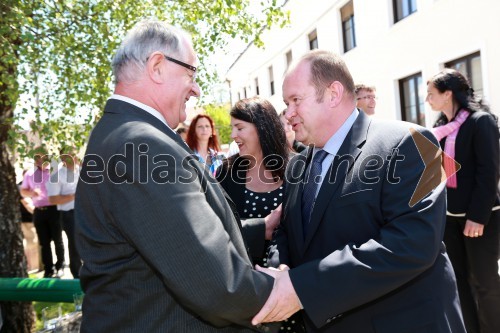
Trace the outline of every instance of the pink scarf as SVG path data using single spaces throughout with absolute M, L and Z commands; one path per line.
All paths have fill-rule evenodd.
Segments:
M 454 120 L 446 124 L 432 129 L 433 133 L 439 141 L 445 137 L 447 137 L 445 144 L 443 160 L 443 164 L 447 177 L 447 187 L 452 188 L 456 188 L 457 186 L 456 171 L 457 173 L 454 157 L 455 159 L 455 140 L 459 130 L 460 126 L 463 124 L 470 114 L 468 111 L 462 109 L 458 113 Z

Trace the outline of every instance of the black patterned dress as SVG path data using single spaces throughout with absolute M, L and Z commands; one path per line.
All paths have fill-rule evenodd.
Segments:
M 241 217 L 242 219 L 251 218 L 263 218 L 270 214 L 272 210 L 276 209 L 283 201 L 284 188 L 281 186 L 273 191 L 265 192 L 254 192 L 246 188 L 245 191 L 245 201 L 243 213 Z M 261 262 L 256 263 L 263 267 L 267 267 L 267 250 L 265 255 Z M 266 241 L 266 248 L 269 246 L 268 241 Z
M 277 208 L 283 201 L 284 187 L 282 186 L 272 191 L 266 192 L 254 192 L 246 188 L 245 191 L 245 204 L 242 216 L 243 219 L 250 218 L 263 218 L 271 213 L 271 211 Z M 282 322 L 282 326 L 280 328 L 280 332 L 285 332 L 294 333 L 305 332 L 300 316 L 298 313 L 287 320 Z M 268 250 L 266 253 L 261 262 L 256 263 L 263 267 L 267 267 L 267 258 Z M 268 246 L 270 242 L 266 241 L 266 249 Z

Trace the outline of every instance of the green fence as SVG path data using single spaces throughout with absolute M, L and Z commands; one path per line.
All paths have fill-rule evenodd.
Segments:
M 52 302 L 64 302 L 73 303 L 73 294 L 82 292 L 79 279 L 62 279 L 44 278 L 40 279 L 22 278 L 0 278 L 0 301 L 29 301 Z

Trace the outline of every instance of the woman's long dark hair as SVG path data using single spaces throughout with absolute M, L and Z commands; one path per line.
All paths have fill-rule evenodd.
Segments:
M 474 92 L 466 77 L 456 70 L 448 68 L 446 68 L 431 78 L 426 84 L 432 83 L 435 88 L 440 92 L 451 91 L 453 95 L 453 100 L 455 104 L 459 106 L 458 110 L 464 109 L 472 113 L 474 112 L 481 111 L 490 112 L 489 108 L 481 99 L 474 95 Z M 447 123 L 449 121 L 442 111 L 434 126 L 440 126 Z M 493 115 L 496 121 L 496 116 Z
M 192 150 L 198 150 L 198 139 L 196 135 L 196 128 L 198 120 L 202 118 L 206 118 L 209 122 L 211 126 L 212 132 L 210 139 L 209 137 L 208 147 L 218 152 L 220 148 L 214 122 L 210 116 L 204 114 L 200 114 L 194 117 L 190 125 L 187 133 L 186 142 Z
M 262 150 L 264 166 L 268 170 L 270 170 L 275 180 L 283 179 L 288 160 L 288 147 L 285 132 L 278 115 L 272 104 L 268 101 L 258 96 L 241 100 L 237 102 L 230 112 L 230 116 L 240 120 L 254 124 L 257 130 L 260 145 Z M 226 161 L 230 167 L 238 156 L 236 155 Z

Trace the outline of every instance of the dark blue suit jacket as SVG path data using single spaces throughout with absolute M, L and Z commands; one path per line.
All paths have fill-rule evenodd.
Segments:
M 274 249 L 270 259 L 272 266 L 282 263 L 291 266 L 290 278 L 304 308 L 303 312 L 308 332 L 364 332 L 427 332 L 464 332 L 454 274 L 442 241 L 444 231 L 446 206 L 444 184 L 440 185 L 416 204 L 409 203 L 421 179 L 424 168 L 422 157 L 428 159 L 431 151 L 418 151 L 410 131 L 411 127 L 437 145 L 437 141 L 430 132 L 417 125 L 401 122 L 373 120 L 361 112 L 343 143 L 319 191 L 306 236 L 304 238 L 301 217 L 301 200 L 304 172 L 311 159 L 311 152 L 294 157 L 287 170 L 288 183 L 281 226 L 276 235 Z M 440 160 L 436 160 L 437 170 L 435 184 L 439 184 Z

